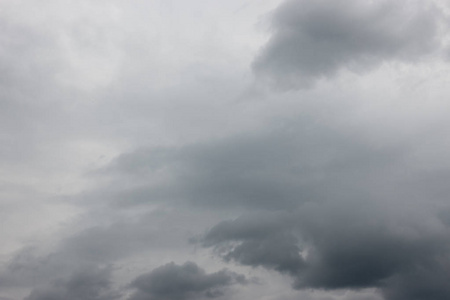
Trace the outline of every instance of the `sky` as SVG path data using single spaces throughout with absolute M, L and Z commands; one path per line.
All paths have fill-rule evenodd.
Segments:
M 0 0 L 0 300 L 360 300 L 449 300 L 450 294 L 450 101 L 450 3 L 446 0 L 225 0 L 128 0 Z

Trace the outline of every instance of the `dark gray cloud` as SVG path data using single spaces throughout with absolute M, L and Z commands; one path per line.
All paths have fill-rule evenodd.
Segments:
M 181 266 L 173 263 L 167 264 L 155 269 L 149 273 L 141 275 L 131 283 L 130 288 L 136 289 L 129 299 L 134 300 L 175 300 L 206 299 L 217 298 L 223 295 L 226 289 L 231 286 L 237 284 L 244 284 L 247 282 L 244 276 L 227 270 L 223 270 L 213 273 L 208 274 L 202 269 L 192 262 L 187 262 Z
M 274 11 L 271 22 L 272 30 L 270 39 L 254 62 L 253 67 L 256 75 L 281 88 L 295 88 L 310 87 L 318 79 L 331 77 L 343 69 L 347 69 L 360 71 L 376 67 L 387 61 L 403 61 L 414 62 L 440 49 L 442 39 L 440 27 L 442 15 L 438 8 L 431 2 L 415 1 L 366 1 L 322 0 L 318 1 L 298 0 L 287 0 Z
M 60 279 L 48 286 L 34 289 L 25 300 L 58 300 L 62 299 L 73 300 L 106 300 L 119 299 L 121 295 L 112 289 L 111 284 L 111 269 L 102 269 L 90 268 L 88 269 L 80 270 L 73 274 L 67 280 Z
M 298 244 L 299 242 L 298 238 L 295 234 L 292 217 L 289 213 L 260 213 L 243 218 L 239 218 L 234 221 L 225 221 L 220 223 L 211 229 L 206 235 L 203 240 L 203 245 L 207 247 L 214 247 L 216 251 L 227 261 L 236 261 L 244 265 L 255 266 L 261 266 L 277 270 L 277 271 L 294 275 L 306 265 L 300 254 L 301 250 Z
M 408 211 L 406 218 L 403 211 L 392 208 L 393 212 L 386 212 L 379 206 L 351 202 L 338 204 L 306 205 L 293 213 L 278 213 L 245 215 L 235 220 L 220 223 L 211 229 L 202 240 L 204 246 L 211 247 L 226 261 L 234 261 L 244 265 L 272 269 L 291 276 L 294 280 L 293 287 L 297 289 L 324 289 L 328 290 L 345 289 L 378 288 L 389 300 L 426 299 L 445 299 L 450 296 L 447 281 L 450 275 L 448 267 L 450 263 L 450 239 L 448 226 L 434 214 Z

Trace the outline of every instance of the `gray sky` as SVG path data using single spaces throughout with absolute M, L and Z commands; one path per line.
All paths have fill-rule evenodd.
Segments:
M 0 300 L 189 300 L 193 299 L 291 300 L 450 300 L 450 159 L 450 87 L 449 1 L 383 0 L 240 0 L 218 1 L 192 0 L 119 1 L 55 0 L 29 1 L 3 0 L 0 5 Z

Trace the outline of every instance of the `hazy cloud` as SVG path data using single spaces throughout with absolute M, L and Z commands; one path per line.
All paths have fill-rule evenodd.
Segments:
M 111 284 L 111 270 L 107 269 L 97 269 L 93 268 L 79 271 L 75 273 L 66 280 L 61 279 L 48 286 L 34 289 L 29 296 L 24 299 L 27 300 L 57 300 L 61 299 L 74 300 L 106 300 L 117 299 L 121 296 L 116 292 L 112 291 Z
M 318 1 L 298 0 L 288 0 L 281 4 L 272 15 L 272 31 L 270 39 L 254 62 L 253 67 L 256 75 L 281 88 L 302 88 L 312 86 L 317 79 L 333 77 L 342 69 L 347 69 L 361 71 L 376 67 L 387 61 L 400 61 L 415 62 L 427 55 L 439 50 L 442 40 L 440 29 L 442 14 L 432 2 L 414 1 L 366 1 L 322 0 Z
M 358 139 L 332 128 L 333 124 L 307 124 L 308 118 L 300 119 L 286 121 L 286 125 L 275 130 L 241 134 L 227 138 L 177 147 L 155 148 L 141 148 L 131 152 L 121 154 L 108 166 L 99 172 L 112 178 L 104 193 L 111 195 L 105 198 L 112 204 L 123 207 L 139 205 L 151 205 L 156 203 L 192 205 L 217 209 L 226 208 L 277 209 L 294 208 L 302 203 L 310 201 L 322 201 L 331 197 L 346 198 L 361 197 L 366 192 L 365 179 L 377 177 L 380 172 L 395 165 L 398 158 L 403 151 L 402 146 L 383 149 L 373 149 Z

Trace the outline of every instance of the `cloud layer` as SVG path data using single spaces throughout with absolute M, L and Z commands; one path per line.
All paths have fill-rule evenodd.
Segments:
M 229 299 L 256 300 L 435 300 L 450 299 L 450 207 L 448 202 L 450 173 L 450 113 L 448 76 L 450 67 L 446 60 L 449 3 L 445 1 L 329 0 L 189 1 L 49 0 L 36 2 L 0 0 L 0 224 L 0 299 L 136 300 Z M 270 32 L 258 30 L 267 23 Z
M 31 293 L 25 300 L 54 300 L 58 299 L 79 300 L 83 299 L 92 300 L 119 299 L 120 295 L 111 291 L 111 272 L 107 269 L 86 269 L 73 274 L 68 280 L 59 280 L 47 287 L 34 290 Z

